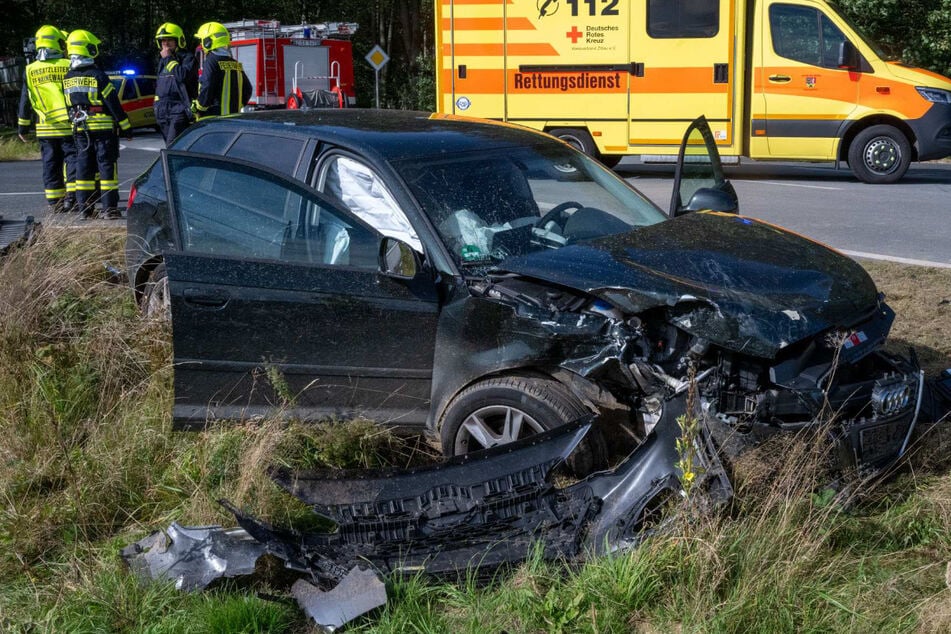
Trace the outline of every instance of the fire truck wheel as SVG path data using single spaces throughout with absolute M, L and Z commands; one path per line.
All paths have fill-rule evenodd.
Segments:
M 299 109 L 300 105 L 296 95 L 291 95 L 287 100 L 287 109 Z
M 848 160 L 850 168 L 858 179 L 866 183 L 879 184 L 895 183 L 902 178 L 910 165 L 912 152 L 910 143 L 905 135 L 897 129 L 888 125 L 874 125 L 860 132 L 852 142 L 849 148 Z
M 556 128 L 548 131 L 549 134 L 564 141 L 570 145 L 590 156 L 599 160 L 607 167 L 612 168 L 621 160 L 622 156 L 612 155 L 603 155 L 599 152 L 590 135 L 586 130 L 574 128 Z

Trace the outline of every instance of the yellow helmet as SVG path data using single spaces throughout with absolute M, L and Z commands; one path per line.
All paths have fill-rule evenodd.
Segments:
M 230 35 L 226 27 L 217 22 L 207 22 L 201 26 L 195 36 L 199 38 L 202 49 L 206 52 L 218 48 L 230 46 Z
M 45 48 L 57 50 L 61 53 L 65 52 L 66 44 L 65 34 L 61 30 L 54 26 L 50 25 L 44 25 L 38 29 L 35 35 L 35 45 L 37 49 L 41 48 Z
M 97 37 L 88 31 L 80 29 L 71 32 L 67 39 L 67 53 L 70 55 L 76 55 L 95 58 L 99 53 L 98 45 L 102 43 Z
M 186 46 L 186 40 L 182 28 L 173 23 L 167 22 L 159 26 L 155 34 L 155 40 L 158 48 L 161 50 L 161 39 L 177 39 L 178 47 L 184 49 Z

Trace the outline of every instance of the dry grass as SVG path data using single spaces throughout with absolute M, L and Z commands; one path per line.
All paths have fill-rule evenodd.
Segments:
M 47 226 L 36 245 L 0 259 L 0 579 L 0 630 L 63 631 L 207 631 L 189 624 L 226 613 L 228 602 L 245 604 L 247 593 L 225 592 L 198 599 L 159 589 L 143 590 L 123 573 L 115 557 L 118 547 L 174 520 L 189 524 L 232 522 L 214 501 L 223 496 L 279 524 L 314 514 L 278 489 L 265 474 L 274 462 L 291 468 L 405 466 L 432 458 L 423 449 L 366 421 L 306 426 L 275 419 L 219 426 L 197 434 L 170 433 L 171 370 L 169 332 L 138 317 L 127 288 L 110 285 L 102 261 L 120 262 L 122 229 L 76 231 Z M 384 632 L 464 630 L 546 632 L 675 631 L 693 632 L 896 631 L 944 632 L 951 624 L 951 591 L 945 578 L 951 556 L 951 482 L 946 473 L 951 438 L 932 436 L 914 468 L 893 483 L 870 490 L 847 512 L 819 494 L 828 476 L 817 436 L 763 447 L 735 464 L 737 504 L 720 517 L 684 516 L 680 529 L 652 540 L 635 551 L 593 561 L 580 569 L 536 560 L 489 588 L 396 582 L 387 612 L 361 629 Z M 930 371 L 951 365 L 951 272 L 873 262 L 866 265 L 897 312 L 893 346 L 915 345 Z M 275 607 L 255 604 L 219 631 L 261 631 L 260 616 Z
M 39 160 L 40 156 L 39 145 L 35 139 L 28 139 L 28 143 L 23 143 L 14 133 L 13 135 L 0 137 L 0 162 L 6 161 L 23 160 Z
M 892 331 L 889 348 L 906 353 L 908 346 L 914 346 L 927 373 L 932 374 L 945 368 L 951 368 L 951 269 L 940 269 L 874 261 L 861 261 L 862 265 L 868 270 L 881 291 L 885 293 L 887 301 L 897 314 Z

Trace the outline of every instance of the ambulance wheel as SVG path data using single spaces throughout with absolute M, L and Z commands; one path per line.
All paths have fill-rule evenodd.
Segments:
M 552 379 L 532 376 L 508 376 L 485 379 L 461 391 L 446 407 L 440 421 L 442 449 L 446 455 L 460 455 L 508 443 L 567 424 L 589 414 L 589 410 L 563 385 Z M 593 429 L 568 459 L 568 467 L 575 475 L 582 476 L 605 466 L 608 453 L 606 443 L 599 429 Z
M 598 150 L 591 136 L 586 130 L 574 128 L 556 128 L 547 132 L 551 135 L 562 140 L 586 154 L 598 160 L 607 167 L 612 168 L 621 160 L 622 156 L 612 155 L 602 155 Z
M 287 98 L 287 109 L 300 109 L 300 104 L 296 96 L 293 95 Z
M 905 174 L 910 166 L 912 152 L 910 142 L 902 132 L 890 125 L 874 125 L 860 132 L 853 140 L 849 148 L 848 159 L 849 165 L 855 176 L 864 183 L 883 184 L 898 182 Z

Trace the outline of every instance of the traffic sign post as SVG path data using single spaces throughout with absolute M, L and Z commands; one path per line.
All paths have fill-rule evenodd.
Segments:
M 381 68 L 386 65 L 390 58 L 380 45 L 376 44 L 365 57 L 368 63 L 374 68 L 375 74 L 375 108 L 380 109 L 379 86 L 379 73 Z

